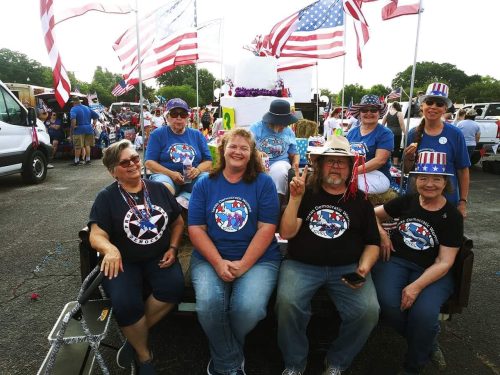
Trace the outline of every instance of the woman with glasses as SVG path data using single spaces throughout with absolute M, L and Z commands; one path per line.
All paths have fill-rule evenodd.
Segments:
M 61 142 L 64 138 L 64 133 L 62 129 L 62 124 L 60 119 L 58 119 L 56 112 L 52 112 L 45 123 L 45 125 L 49 134 L 51 143 L 53 148 L 51 157 L 52 159 L 55 157 L 60 140 Z
M 145 166 L 153 173 L 149 179 L 161 182 L 177 197 L 181 192 L 186 192 L 188 198 L 196 181 L 210 170 L 212 165 L 212 158 L 206 141 L 201 132 L 187 127 L 190 108 L 185 101 L 179 98 L 175 98 L 168 101 L 166 106 L 168 126 L 162 126 L 151 133 L 147 145 Z M 183 174 L 183 166 L 190 163 L 190 165 Z
M 116 181 L 100 191 L 92 207 L 88 225 L 90 229 L 90 242 L 93 248 L 100 253 L 102 258 L 101 269 L 106 277 L 103 282 L 103 286 L 112 303 L 113 313 L 126 339 L 117 356 L 117 364 L 123 368 L 128 368 L 135 359 L 140 374 L 156 374 L 152 365 L 153 356 L 148 344 L 148 330 L 164 317 L 181 299 L 183 293 L 184 281 L 181 267 L 176 257 L 183 229 L 183 220 L 180 214 L 181 209 L 171 193 L 161 183 L 141 179 L 141 158 L 129 140 L 122 140 L 105 149 L 102 162 Z M 151 293 L 144 301 L 143 288 L 143 279 L 151 287 Z
M 379 123 L 379 119 L 387 112 L 387 103 L 381 102 L 378 96 L 369 94 L 362 97 L 360 103 L 352 106 L 351 112 L 354 117 L 358 118 L 360 122 L 360 126 L 352 128 L 347 134 L 347 138 L 351 144 L 351 148 L 357 155 L 364 156 L 365 161 L 356 166 L 353 172 L 359 175 L 358 184 L 358 188 L 363 191 L 370 194 L 379 194 L 384 193 L 389 189 L 391 177 L 390 174 L 390 157 L 394 147 L 394 134 L 387 128 Z
M 422 151 L 446 152 L 446 172 L 451 174 L 450 180 L 454 191 L 446 194 L 446 198 L 457 207 L 464 217 L 466 216 L 466 207 L 469 188 L 469 172 L 470 162 L 464 137 L 460 129 L 450 124 L 442 122 L 442 115 L 452 106 L 452 102 L 448 97 L 448 86 L 442 83 L 431 83 L 421 101 L 421 109 L 423 116 L 421 123 L 409 132 L 404 153 L 404 169 L 406 173 L 411 170 L 418 153 Z

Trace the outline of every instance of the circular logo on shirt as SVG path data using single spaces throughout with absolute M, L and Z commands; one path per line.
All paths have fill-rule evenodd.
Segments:
M 236 198 L 230 198 L 217 203 L 214 212 L 215 220 L 220 229 L 224 230 L 226 232 L 235 232 L 241 230 L 245 225 L 247 223 L 249 210 L 248 207 L 243 200 Z
M 422 251 L 428 250 L 430 248 L 435 246 L 435 241 L 432 234 L 432 229 L 425 223 L 413 221 L 407 221 L 399 224 L 398 229 L 401 234 L 403 238 L 404 243 L 413 250 Z
M 176 144 L 172 144 L 169 148 L 169 155 L 172 161 L 172 162 L 181 163 L 187 158 L 188 158 L 192 161 L 193 161 L 195 156 L 195 152 L 194 148 L 190 145 L 182 143 L 174 143 Z
M 320 237 L 328 239 L 333 239 L 341 236 L 348 228 L 348 220 L 342 211 L 333 208 L 322 208 L 315 211 L 310 214 L 309 225 L 311 232 Z
M 444 137 L 440 137 L 439 139 L 439 143 L 443 145 L 447 143 L 447 138 L 443 136 Z
M 128 239 L 137 244 L 142 245 L 146 245 L 154 243 L 161 238 L 168 223 L 168 214 L 160 207 L 153 204 L 151 214 L 147 220 L 148 215 L 145 211 L 145 205 L 137 205 L 136 208 L 142 215 L 137 215 L 136 210 L 129 209 L 124 218 L 123 227 Z
M 282 138 L 274 136 L 269 136 L 262 139 L 259 144 L 259 149 L 269 155 L 271 159 L 279 156 L 283 154 L 285 150 L 285 142 Z

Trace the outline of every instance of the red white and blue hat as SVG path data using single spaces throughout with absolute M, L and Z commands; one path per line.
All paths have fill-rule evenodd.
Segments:
M 444 101 L 445 101 L 449 109 L 452 105 L 452 101 L 448 98 L 449 91 L 449 87 L 446 84 L 437 82 L 435 82 L 430 84 L 429 85 L 423 99 L 424 102 L 427 98 L 431 98 L 440 99 Z
M 446 153 L 440 152 L 427 151 L 423 151 L 418 154 L 418 159 L 415 165 L 415 170 L 410 172 L 414 174 L 427 174 L 442 175 L 453 176 L 453 173 L 446 173 Z
M 360 103 L 353 105 L 350 110 L 351 115 L 358 119 L 360 113 L 360 109 L 364 107 L 378 107 L 380 115 L 380 117 L 383 117 L 387 111 L 388 107 L 386 103 L 380 100 L 380 98 L 376 95 L 371 94 L 367 94 L 362 97 Z

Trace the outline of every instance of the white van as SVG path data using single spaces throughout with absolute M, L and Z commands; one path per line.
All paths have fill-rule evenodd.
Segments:
M 21 173 L 23 180 L 28 183 L 39 183 L 45 180 L 47 173 L 47 167 L 48 161 L 52 148 L 50 144 L 50 138 L 44 124 L 36 118 L 36 113 L 34 108 L 26 109 L 12 92 L 0 80 L 0 176 Z M 32 128 L 35 128 L 39 143 L 36 148 L 33 147 Z

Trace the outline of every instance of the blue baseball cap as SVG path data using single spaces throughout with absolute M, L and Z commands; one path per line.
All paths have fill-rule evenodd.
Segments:
M 190 109 L 187 103 L 183 100 L 179 98 L 173 98 L 168 101 L 166 105 L 166 110 L 169 111 L 175 108 L 180 108 L 185 110 L 189 113 Z

